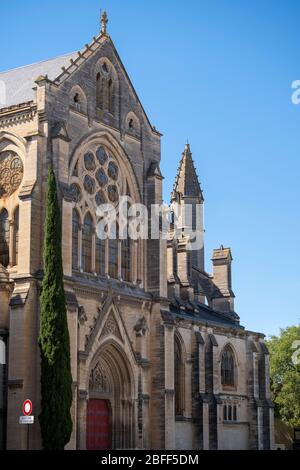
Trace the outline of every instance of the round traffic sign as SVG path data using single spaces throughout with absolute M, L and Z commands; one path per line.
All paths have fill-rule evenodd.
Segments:
M 33 406 L 31 400 L 28 399 L 24 401 L 23 406 L 23 413 L 25 416 L 29 416 L 31 415 Z

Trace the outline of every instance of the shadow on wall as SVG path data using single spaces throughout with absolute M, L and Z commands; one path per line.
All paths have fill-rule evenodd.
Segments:
M 284 448 L 288 450 L 292 450 L 293 448 L 293 428 L 288 425 L 282 421 L 278 419 L 275 419 L 275 449 L 280 448 Z

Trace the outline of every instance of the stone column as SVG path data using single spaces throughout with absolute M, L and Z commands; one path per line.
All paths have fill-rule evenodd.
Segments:
M 91 270 L 95 275 L 96 273 L 96 230 L 94 226 L 92 234 L 92 251 Z
M 174 379 L 174 329 L 173 325 L 165 324 L 164 327 L 165 356 L 165 448 L 169 450 L 175 449 L 175 402 Z
M 199 388 L 201 397 L 202 405 L 202 423 L 203 445 L 203 450 L 209 450 L 209 407 L 206 392 L 205 367 L 205 343 L 201 333 L 199 333 L 200 337 L 198 342 L 199 352 Z
M 79 390 L 78 393 L 78 409 L 77 416 L 78 434 L 77 449 L 80 450 L 86 450 L 86 438 L 87 416 L 87 392 L 84 390 Z

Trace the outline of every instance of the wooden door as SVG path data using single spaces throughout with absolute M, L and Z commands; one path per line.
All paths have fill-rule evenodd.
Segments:
M 108 400 L 96 399 L 89 399 L 87 406 L 87 450 L 110 450 L 112 446 L 111 439 L 111 419 L 110 404 Z

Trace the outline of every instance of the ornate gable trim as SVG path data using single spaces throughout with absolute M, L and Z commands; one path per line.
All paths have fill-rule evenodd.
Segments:
M 112 311 L 109 315 L 108 319 L 107 319 L 102 331 L 101 338 L 104 337 L 112 335 L 116 337 L 123 342 L 123 339 L 118 325 L 115 316 Z

